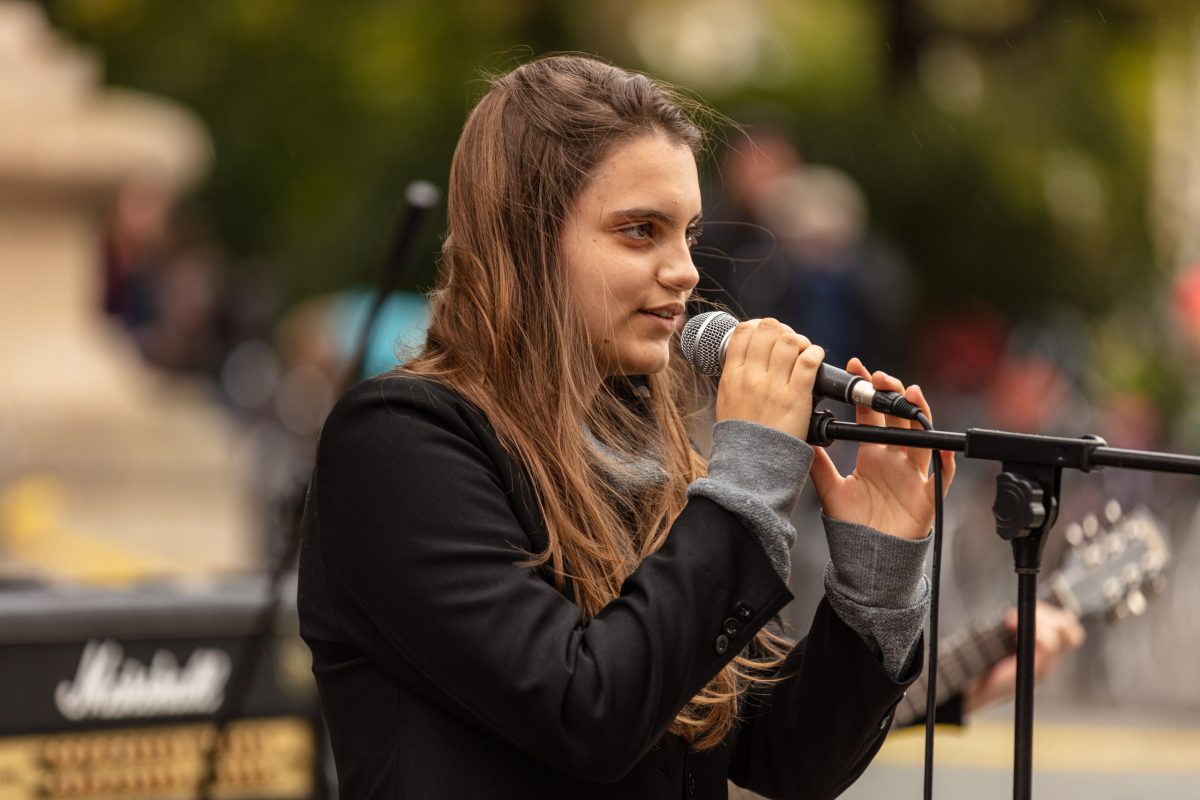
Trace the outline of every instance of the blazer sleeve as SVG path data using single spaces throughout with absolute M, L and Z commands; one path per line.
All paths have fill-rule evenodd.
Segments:
M 375 664 L 429 700 L 560 770 L 591 780 L 616 780 L 625 775 L 661 736 L 679 709 L 752 639 L 754 633 L 792 598 L 762 549 L 737 518 L 709 499 L 690 500 L 660 551 L 648 557 L 626 581 L 618 597 L 584 625 L 578 607 L 531 568 L 519 565 L 536 547 L 513 509 L 518 493 L 496 461 L 496 444 L 462 402 L 409 380 L 358 388 L 334 408 L 323 430 L 308 500 L 305 546 L 315 549 L 343 636 Z M 723 632 L 730 617 L 742 623 L 734 637 Z
M 834 798 L 841 794 L 867 767 L 889 732 L 896 705 L 923 668 L 923 655 L 921 646 L 898 681 L 889 676 L 878 657 L 859 636 L 833 612 L 827 600 L 821 600 L 808 635 L 795 646 L 776 676 L 780 680 L 759 684 L 746 700 L 744 718 L 731 758 L 729 776 L 734 783 L 769 798 Z

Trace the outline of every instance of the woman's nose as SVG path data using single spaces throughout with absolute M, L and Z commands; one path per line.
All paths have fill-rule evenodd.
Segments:
M 660 270 L 657 279 L 662 285 L 688 293 L 692 291 L 699 282 L 699 273 L 693 262 L 689 248 L 684 247 L 679 250 L 673 250 Z

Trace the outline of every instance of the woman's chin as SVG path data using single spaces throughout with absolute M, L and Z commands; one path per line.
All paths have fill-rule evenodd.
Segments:
M 647 375 L 661 372 L 667 368 L 670 357 L 669 347 L 663 346 L 661 350 L 648 348 L 635 353 L 625 353 L 618 359 L 616 369 L 612 370 L 610 374 L 628 375 Z

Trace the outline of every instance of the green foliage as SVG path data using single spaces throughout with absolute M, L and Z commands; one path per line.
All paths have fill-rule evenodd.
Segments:
M 420 177 L 443 184 L 456 136 L 481 66 L 529 50 L 513 48 L 513 42 L 536 42 L 553 34 L 554 25 L 535 13 L 535 4 L 424 1 L 323 3 L 277 0 L 242 2 L 158 2 L 154 0 L 76 0 L 47 4 L 52 23 L 101 53 L 109 82 L 173 98 L 197 112 L 209 129 L 217 151 L 214 170 L 200 190 L 198 203 L 235 259 L 265 264 L 289 301 L 352 283 L 372 280 L 384 256 L 407 182 Z M 427 240 L 416 282 L 430 282 L 437 244 Z

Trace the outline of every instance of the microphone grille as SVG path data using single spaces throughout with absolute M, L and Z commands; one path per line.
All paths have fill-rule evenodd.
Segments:
M 724 345 L 729 334 L 738 324 L 737 319 L 728 313 L 720 311 L 709 311 L 693 316 L 685 325 L 681 335 L 681 346 L 684 356 L 693 367 L 702 374 L 716 376 L 721 373 L 724 353 Z

